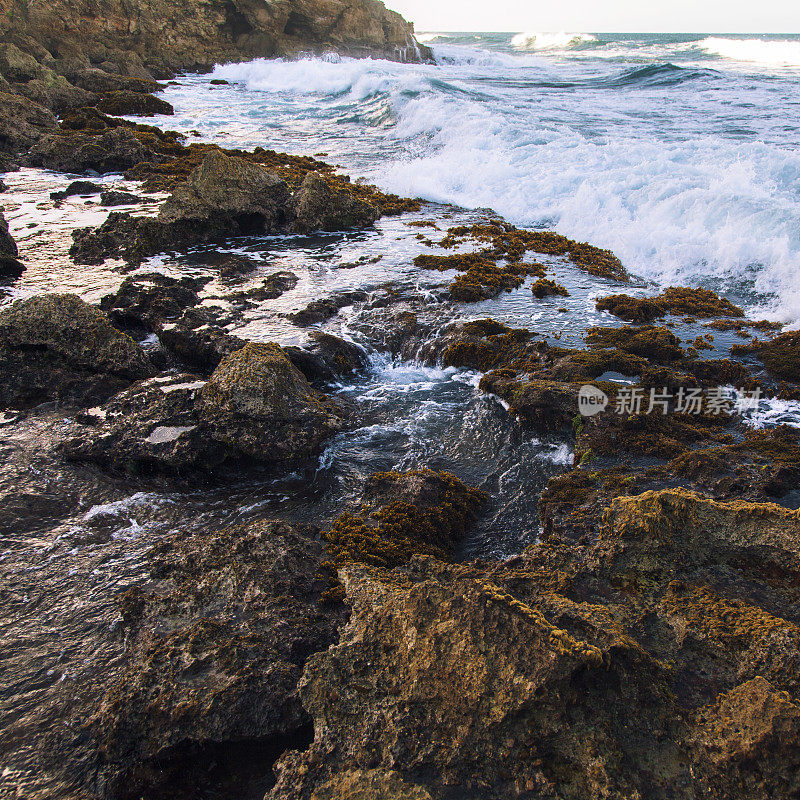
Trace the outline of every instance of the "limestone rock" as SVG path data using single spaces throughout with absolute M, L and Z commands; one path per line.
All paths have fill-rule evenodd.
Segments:
M 335 403 L 312 390 L 304 376 L 292 365 L 280 347 L 273 344 L 248 343 L 245 347 L 222 360 L 203 390 L 200 408 L 201 419 L 211 427 L 214 438 L 250 457 L 278 462 L 299 461 L 318 451 L 324 439 L 344 429 L 343 411 Z
M 86 399 L 106 397 L 132 381 L 151 375 L 153 368 L 143 350 L 127 336 L 114 329 L 100 310 L 85 303 L 73 294 L 51 294 L 17 301 L 0 313 L 0 376 L 0 405 L 27 405 L 49 399 Z
M 336 188 L 320 174 L 311 172 L 305 178 L 295 197 L 297 219 L 295 224 L 298 230 L 305 232 L 319 230 L 334 231 L 357 227 L 365 227 L 376 221 L 380 215 L 380 210 L 355 196 L 344 188 Z

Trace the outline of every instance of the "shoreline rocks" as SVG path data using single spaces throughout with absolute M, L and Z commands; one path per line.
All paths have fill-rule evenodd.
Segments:
M 154 369 L 143 350 L 132 340 L 112 327 L 103 313 L 73 295 L 53 294 L 18 300 L 0 312 L 0 406 L 15 408 L 30 406 L 49 400 L 57 400 L 84 403 L 105 399 L 134 381 L 154 375 Z
M 104 404 L 80 416 L 81 429 L 63 445 L 63 451 L 70 460 L 95 462 L 115 473 L 170 473 L 191 479 L 195 470 L 208 474 L 227 464 L 235 463 L 289 466 L 303 463 L 320 451 L 323 441 L 346 428 L 347 412 L 336 400 L 314 390 L 278 345 L 248 343 L 223 358 L 208 380 L 192 374 L 171 374 L 136 383 Z
M 0 211 L 0 279 L 7 278 L 16 278 L 22 275 L 25 270 L 25 266 L 17 259 L 19 254 L 17 245 L 10 233 L 4 215 Z

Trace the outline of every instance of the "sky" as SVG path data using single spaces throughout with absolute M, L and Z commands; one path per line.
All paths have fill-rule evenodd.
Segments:
M 417 32 L 460 31 L 619 32 L 778 33 L 800 33 L 800 0 L 664 0 L 657 2 L 644 0 L 498 0 L 385 0 L 385 4 L 415 23 Z

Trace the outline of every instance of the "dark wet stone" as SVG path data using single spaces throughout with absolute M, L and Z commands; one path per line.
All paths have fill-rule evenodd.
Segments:
M 153 368 L 143 350 L 131 339 L 111 326 L 106 316 L 98 309 L 85 303 L 73 294 L 39 296 L 17 301 L 0 313 L 0 406 L 28 406 L 52 399 L 80 402 L 103 399 L 133 381 L 153 374 Z
M 139 116 L 174 115 L 174 110 L 171 104 L 164 100 L 153 95 L 127 90 L 118 90 L 104 93 L 96 107 L 103 113 L 116 116 Z
M 49 193 L 51 198 L 57 201 L 66 199 L 73 196 L 90 195 L 101 193 L 104 189 L 101 185 L 91 181 L 81 180 L 71 182 L 65 189 Z

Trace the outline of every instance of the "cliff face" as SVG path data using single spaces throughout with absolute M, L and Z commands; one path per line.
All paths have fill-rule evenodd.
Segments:
M 95 65 L 120 62 L 119 53 L 135 53 L 156 76 L 184 69 L 202 69 L 224 61 L 291 55 L 304 51 L 334 50 L 347 55 L 367 55 L 414 61 L 430 57 L 426 48 L 420 49 L 413 38 L 413 26 L 377 0 L 149 0 L 0 0 L 0 36 L 30 51 L 31 38 L 58 59 L 87 59 Z

